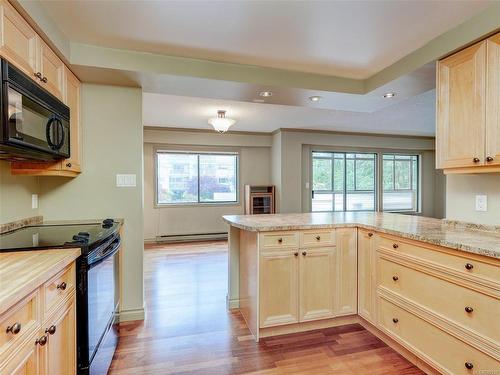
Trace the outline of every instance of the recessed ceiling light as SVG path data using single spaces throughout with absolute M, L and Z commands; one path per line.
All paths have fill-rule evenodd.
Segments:
M 270 97 L 274 94 L 270 91 L 263 91 L 259 93 L 259 96 L 264 97 Z
M 313 96 L 309 97 L 310 100 L 314 102 L 316 102 L 320 100 L 321 98 L 321 96 Z
M 384 94 L 383 97 L 386 98 L 391 98 L 395 96 L 397 94 L 394 92 L 388 92 Z

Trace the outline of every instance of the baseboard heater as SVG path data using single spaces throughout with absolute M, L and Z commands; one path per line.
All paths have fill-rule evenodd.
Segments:
M 171 235 L 166 235 L 156 236 L 155 240 L 162 243 L 175 242 L 187 242 L 198 241 L 221 240 L 228 240 L 228 232 L 221 232 L 219 233 L 205 233 L 193 234 Z

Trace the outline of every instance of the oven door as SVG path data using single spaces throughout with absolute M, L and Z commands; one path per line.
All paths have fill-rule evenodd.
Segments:
M 69 127 L 69 121 L 32 98 L 16 86 L 6 82 L 3 89 L 5 102 L 4 107 L 4 142 L 13 146 L 20 146 L 46 153 L 48 159 L 66 158 L 70 156 Z
M 114 322 L 117 298 L 115 295 L 115 277 L 118 273 L 117 267 L 118 267 L 117 257 L 120 244 L 120 237 L 117 237 L 112 243 L 107 245 L 104 249 L 100 250 L 98 255 L 89 266 L 87 277 L 88 293 L 88 354 L 89 362 L 92 362 L 97 353 L 100 349 L 101 343 L 105 338 L 107 333 Z

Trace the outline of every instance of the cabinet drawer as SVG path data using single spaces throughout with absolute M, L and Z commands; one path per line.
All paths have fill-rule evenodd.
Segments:
M 44 319 L 51 313 L 53 308 L 63 302 L 66 297 L 75 289 L 75 263 L 73 263 L 68 267 L 43 285 L 44 293 Z
M 412 242 L 401 240 L 400 238 L 388 236 L 380 236 L 379 243 L 379 247 L 390 249 L 402 254 L 409 255 L 420 258 L 424 260 L 439 264 L 444 268 L 452 269 L 463 274 L 464 278 L 471 275 L 497 283 L 500 278 L 500 267 L 492 263 L 484 262 L 479 260 L 475 257 L 471 257 L 466 255 L 458 255 L 459 251 L 448 250 L 454 253 L 437 250 L 440 248 L 429 248 L 424 245 L 420 246 Z
M 500 320 L 491 318 L 497 315 L 500 310 L 500 301 L 496 298 L 475 291 L 441 279 L 384 259 L 379 259 L 379 285 L 383 286 L 394 292 L 399 294 L 439 314 L 447 319 L 456 323 L 467 329 L 475 332 L 481 336 L 486 337 L 500 344 Z
M 26 298 L 19 302 L 0 317 L 0 363 L 6 351 L 14 345 L 21 342 L 28 336 L 33 334 L 40 327 L 39 310 L 39 289 Z
M 401 344 L 417 354 L 444 374 L 465 375 L 484 373 L 490 373 L 498 368 L 498 362 L 493 358 L 486 355 L 425 321 L 384 299 L 380 297 L 379 304 L 379 324 L 381 329 Z M 470 370 L 465 365 L 473 365 Z
M 300 237 L 300 247 L 314 247 L 335 246 L 335 230 L 324 230 L 322 231 L 309 231 L 301 232 Z
M 294 232 L 282 232 L 280 233 L 270 233 L 261 235 L 261 248 L 265 249 L 272 248 L 281 248 L 294 247 L 298 247 L 299 243 L 298 238 L 298 233 Z

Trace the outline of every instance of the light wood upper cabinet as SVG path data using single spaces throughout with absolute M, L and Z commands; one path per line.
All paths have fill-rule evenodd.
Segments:
M 335 279 L 336 275 L 335 268 L 335 248 L 317 248 L 303 249 L 300 255 L 299 274 L 299 289 L 300 313 L 299 318 L 300 322 L 328 318 L 334 317 Z
M 65 67 L 64 70 L 66 82 L 65 103 L 70 109 L 70 131 L 71 135 L 70 144 L 70 157 L 62 162 L 61 169 L 76 172 L 81 172 L 81 160 L 82 156 L 81 139 L 80 116 L 80 82 L 76 77 L 69 69 Z
M 340 228 L 336 230 L 336 268 L 335 273 L 337 278 L 335 296 L 336 294 L 335 307 L 336 315 L 345 315 L 356 314 L 357 310 L 357 228 Z
M 65 67 L 63 62 L 59 58 L 50 48 L 46 43 L 40 40 L 40 54 L 39 71 L 42 76 L 41 81 L 44 88 L 61 100 L 63 100 L 64 80 L 64 71 Z
M 373 231 L 360 230 L 358 232 L 358 314 L 370 322 L 375 323 L 375 316 L 376 287 L 374 277 L 376 246 L 376 236 Z
M 437 128 L 438 168 L 470 167 L 484 163 L 485 115 L 486 42 L 482 42 L 459 52 L 439 62 L 438 67 L 437 110 Z
M 275 251 L 263 252 L 260 256 L 260 328 L 295 323 L 298 323 L 298 249 L 293 250 Z
M 444 169 L 445 173 L 475 173 L 500 172 L 500 34 L 496 34 L 490 38 L 477 43 L 438 62 L 437 69 L 437 121 L 436 144 L 436 160 L 437 168 Z
M 31 27 L 13 7 L 6 1 L 0 1 L 0 10 L 1 14 L 0 19 L 0 55 L 8 60 L 27 75 L 33 78 L 37 68 L 38 62 L 37 55 L 39 41 L 39 37 Z
M 490 165 L 500 165 L 500 33 L 490 38 L 486 41 L 487 59 L 487 69 L 486 114 L 486 156 L 494 159 L 487 163 Z

